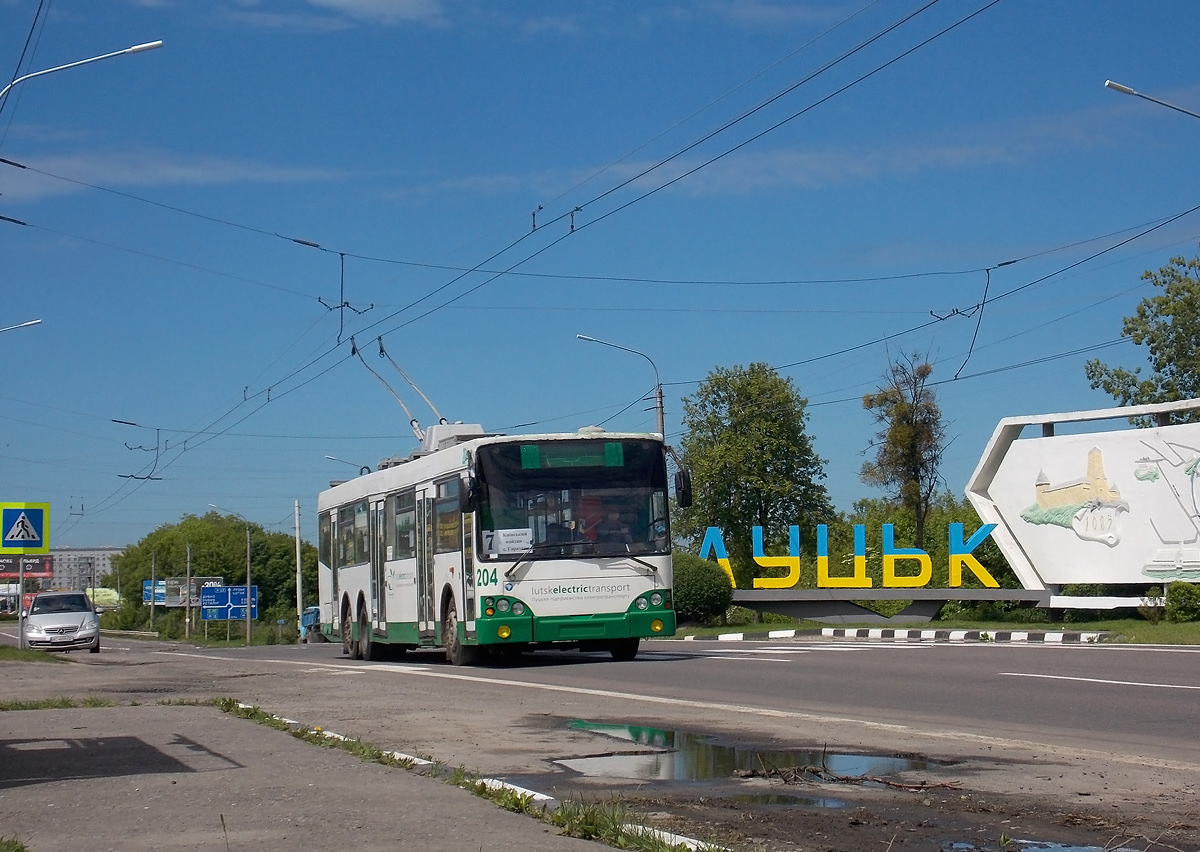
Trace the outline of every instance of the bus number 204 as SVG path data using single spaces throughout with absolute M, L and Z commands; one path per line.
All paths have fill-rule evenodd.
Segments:
M 498 585 L 497 568 L 478 567 L 476 570 L 476 586 Z

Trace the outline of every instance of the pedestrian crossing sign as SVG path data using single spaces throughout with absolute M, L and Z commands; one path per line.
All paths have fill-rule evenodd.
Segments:
M 46 554 L 49 550 L 47 527 L 49 515 L 49 503 L 0 503 L 0 554 Z

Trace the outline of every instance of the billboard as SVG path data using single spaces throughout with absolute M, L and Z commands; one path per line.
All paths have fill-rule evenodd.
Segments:
M 1139 415 L 1163 423 L 1171 412 L 1200 408 L 1200 399 L 1174 403 L 1005 419 L 999 424 L 966 491 L 983 521 L 998 524 L 993 537 L 1027 589 L 1082 583 L 1143 585 L 1200 580 L 1200 488 L 1196 480 L 1200 462 L 1200 424 L 1161 425 L 1150 428 L 1130 428 L 1128 418 Z M 1041 425 L 1041 435 L 1021 438 L 1025 426 Z M 1053 434 L 1069 423 L 1076 434 Z
M 53 556 L 48 555 L 30 556 L 20 556 L 4 554 L 0 556 L 0 580 L 18 580 L 19 563 L 23 563 L 25 578 L 48 579 L 53 578 Z

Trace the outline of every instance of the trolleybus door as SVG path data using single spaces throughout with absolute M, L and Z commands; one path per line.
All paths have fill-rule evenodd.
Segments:
M 434 501 L 429 491 L 423 488 L 418 488 L 415 495 L 416 509 L 416 579 L 418 632 L 421 639 L 433 639 L 436 635 L 438 615 L 434 599 L 434 572 L 435 528 Z
M 385 556 L 385 500 L 379 500 L 373 504 L 370 512 L 371 534 L 371 598 L 376 628 L 386 629 L 387 618 L 386 609 L 386 590 L 384 574 Z

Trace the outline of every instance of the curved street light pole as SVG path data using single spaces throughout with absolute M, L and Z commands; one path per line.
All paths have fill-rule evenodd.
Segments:
M 33 78 L 118 56 L 142 52 L 162 47 L 163 42 L 159 40 L 152 42 L 136 45 L 125 49 L 86 59 L 27 74 L 17 78 L 0 90 L 0 105 L 9 91 L 18 84 Z
M 41 323 L 42 319 L 35 319 L 0 329 L 0 332 L 5 332 L 18 329 L 37 325 Z
M 663 401 L 663 388 L 656 365 L 650 357 L 642 352 L 582 334 L 576 334 L 577 339 L 589 342 L 593 342 L 644 357 L 651 365 L 655 374 L 656 384 L 655 388 L 656 398 L 657 431 L 665 439 L 665 415 Z
M 1106 87 L 1127 95 L 1135 96 L 1193 117 L 1200 118 L 1200 114 L 1145 94 L 1111 80 L 1106 80 L 1105 85 Z
M 208 503 L 211 508 L 234 515 L 244 521 L 246 532 L 246 641 L 247 646 L 251 645 L 252 629 L 252 621 L 251 616 L 252 608 L 251 563 L 250 559 L 251 555 L 250 523 L 242 514 Z

